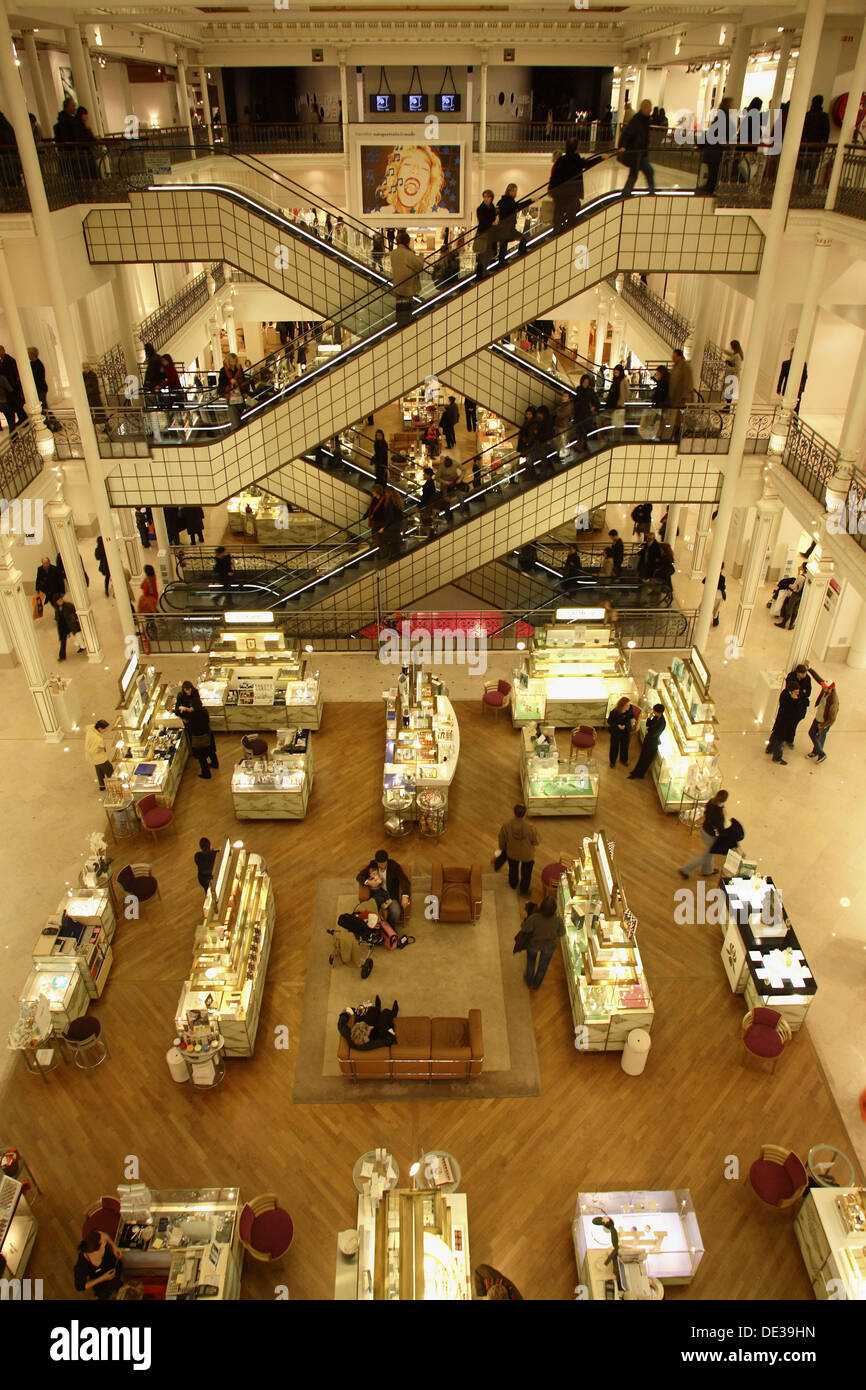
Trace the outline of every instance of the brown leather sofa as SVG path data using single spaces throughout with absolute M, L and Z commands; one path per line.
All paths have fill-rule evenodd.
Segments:
M 341 1074 L 355 1081 L 367 1079 L 412 1080 L 470 1080 L 480 1075 L 483 1068 L 483 1039 L 481 1010 L 471 1009 L 467 1018 L 398 1017 L 394 1024 L 397 1042 L 390 1047 L 368 1051 L 354 1049 L 345 1037 L 339 1039 L 338 1058 Z
M 482 868 L 480 864 L 465 866 L 433 863 L 431 875 L 431 894 L 439 904 L 435 920 L 448 923 L 471 923 L 480 917 L 482 901 Z

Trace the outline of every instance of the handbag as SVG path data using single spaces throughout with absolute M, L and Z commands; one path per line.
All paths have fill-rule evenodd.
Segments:
M 531 940 L 531 933 L 521 929 L 514 936 L 513 954 L 517 954 L 527 950 Z
M 198 733 L 190 736 L 190 747 L 194 750 L 201 750 L 210 749 L 211 743 L 211 737 L 210 733 Z
M 415 937 L 403 934 L 397 939 L 397 949 L 403 949 L 409 945 L 414 944 L 416 939 Z
M 38 593 L 34 593 L 33 598 L 33 614 L 34 620 L 41 618 L 43 616 L 44 608 L 42 596 Z

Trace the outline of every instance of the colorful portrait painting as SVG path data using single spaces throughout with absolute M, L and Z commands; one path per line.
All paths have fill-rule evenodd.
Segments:
M 364 213 L 386 213 L 405 216 L 415 216 L 426 213 L 444 213 L 458 215 L 460 211 L 461 145 L 401 144 L 397 145 L 360 145 L 361 167 L 362 208 Z

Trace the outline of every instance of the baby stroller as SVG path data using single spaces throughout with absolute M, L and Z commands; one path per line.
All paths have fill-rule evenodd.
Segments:
M 337 963 L 359 967 L 362 979 L 367 979 L 373 969 L 372 948 L 383 943 L 384 934 L 372 913 L 341 914 L 336 928 L 328 929 L 328 934 L 332 935 L 334 939 L 329 961 L 332 967 Z

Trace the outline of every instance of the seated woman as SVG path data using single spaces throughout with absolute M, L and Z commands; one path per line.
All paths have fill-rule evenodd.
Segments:
M 74 1285 L 77 1292 L 90 1292 L 100 1301 L 109 1300 L 115 1295 L 123 1280 L 121 1254 L 116 1244 L 105 1232 L 93 1230 L 79 1243 L 74 1273 Z
M 364 1005 L 343 1010 L 338 1019 L 338 1030 L 354 1050 L 373 1050 L 384 1047 L 389 1047 L 396 1042 L 396 1033 L 393 1025 L 399 1010 L 398 1000 L 394 1000 L 391 1009 L 383 1009 L 378 994 L 373 1005 Z
M 369 888 L 370 897 L 375 904 L 380 916 L 384 915 L 391 902 L 391 897 L 375 860 L 368 865 L 368 875 L 364 883 Z

